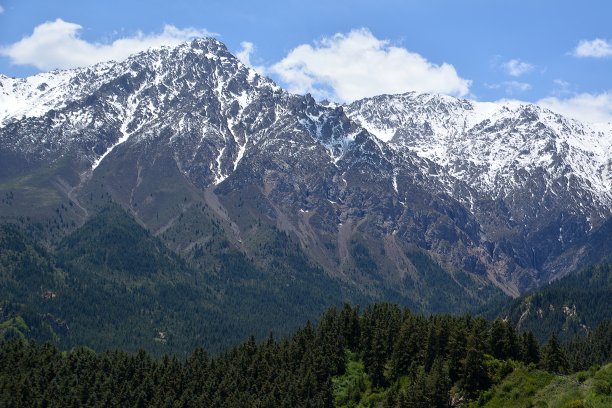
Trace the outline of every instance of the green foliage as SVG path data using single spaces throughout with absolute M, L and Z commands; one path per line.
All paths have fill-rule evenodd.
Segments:
M 184 274 L 189 272 L 183 261 L 171 252 L 166 250 L 161 242 L 151 237 L 145 229 L 139 226 L 118 206 L 113 205 L 103 209 L 99 214 L 74 233 L 62 240 L 58 247 L 59 263 L 69 270 L 96 270 L 100 273 L 116 275 L 128 282 L 140 278 L 176 270 Z M 120 276 L 121 271 L 129 271 L 129 276 Z M 140 286 L 140 281 L 133 284 Z
M 491 380 L 485 364 L 485 356 L 486 348 L 484 343 L 483 334 L 482 324 L 481 320 L 478 325 L 474 325 L 468 339 L 465 357 L 462 361 L 461 372 L 462 373 L 460 381 L 461 388 L 465 391 L 467 396 L 471 398 L 477 395 L 480 390 L 486 389 L 490 386 Z
M 610 318 L 610 310 L 612 310 L 612 263 L 608 262 L 589 267 L 544 286 L 513 301 L 509 304 L 499 303 L 492 304 L 482 313 L 486 317 L 507 316 L 520 331 L 532 331 L 539 342 L 546 342 L 551 332 L 556 332 L 560 340 L 567 340 L 579 334 L 584 335 L 596 327 L 603 321 Z
M 552 374 L 539 370 L 531 370 L 521 365 L 517 365 L 509 376 L 491 390 L 484 393 L 477 401 L 476 406 L 497 407 L 527 407 L 536 393 L 551 382 L 554 377 Z
M 600 364 L 612 360 L 612 321 L 606 320 L 593 330 L 585 337 L 579 336 L 566 343 L 563 347 L 564 355 L 567 361 L 570 371 L 576 371 L 585 370 L 596 364 Z
M 112 204 L 61 241 L 56 248 L 47 248 L 14 226 L 0 226 L 0 349 L 0 405 L 17 406 L 322 406 L 402 406 L 447 407 L 450 400 L 481 404 L 528 403 L 559 393 L 556 406 L 605 406 L 610 394 L 610 367 L 588 369 L 612 360 L 612 323 L 605 321 L 586 336 L 563 343 L 569 332 L 559 339 L 554 334 L 542 350 L 532 332 L 516 333 L 511 320 L 488 321 L 470 316 L 420 315 L 391 303 L 373 304 L 361 311 L 348 305 L 322 313 L 317 325 L 299 323 L 347 297 L 360 299 L 309 262 L 289 236 L 268 225 L 259 225 L 249 239 L 250 257 L 234 249 L 213 224 L 207 225 L 210 241 L 195 248 L 190 263 L 167 248 L 119 207 Z M 464 288 L 422 252 L 408 254 L 424 277 L 417 290 L 429 288 L 420 300 L 434 309 L 447 301 L 458 307 L 465 305 Z M 606 285 L 610 275 L 606 265 L 584 271 L 588 285 Z M 212 358 L 198 347 L 204 345 L 214 354 L 237 343 L 249 333 L 255 334 L 248 341 Z M 366 270 L 371 256 L 366 247 L 356 249 L 354 256 Z M 276 342 L 272 337 L 258 343 L 272 329 L 281 335 L 295 330 L 294 336 Z M 553 373 L 576 373 L 571 383 Z M 535 305 L 536 293 L 526 300 Z
M 347 364 L 345 374 L 332 378 L 334 394 L 334 404 L 338 407 L 353 407 L 358 405 L 361 400 L 362 395 L 371 387 L 371 382 L 365 372 L 363 361 L 360 360 L 354 352 L 347 351 Z
M 556 373 L 565 373 L 568 368 L 568 364 L 566 356 L 559 344 L 556 335 L 553 333 L 542 351 L 541 365 L 546 371 Z
M 418 272 L 418 279 L 410 283 L 413 287 L 410 293 L 420 311 L 438 313 L 455 313 L 459 311 L 472 310 L 490 299 L 495 297 L 496 291 L 481 282 L 477 282 L 469 275 L 462 272 L 451 274 L 446 271 L 423 251 L 416 249 L 405 252 L 406 256 L 415 267 Z M 441 292 L 445 296 L 440 296 Z
M 350 254 L 356 268 L 365 273 L 370 275 L 374 275 L 378 268 L 376 263 L 367 247 L 361 242 L 357 240 L 352 240 L 350 247 Z
M 10 318 L 1 323 L 0 324 L 0 334 L 3 338 L 7 338 L 18 337 L 24 338 L 28 333 L 30 329 L 29 328 L 21 316 L 18 315 Z
M 185 355 L 196 346 L 205 346 L 214 353 L 235 344 L 251 333 L 262 339 L 271 331 L 282 335 L 294 330 L 307 319 L 316 317 L 327 307 L 341 302 L 344 297 L 342 288 L 320 269 L 311 265 L 287 236 L 270 227 L 260 236 L 258 257 L 269 261 L 264 265 L 257 265 L 243 254 L 220 242 L 221 235 L 213 236 L 199 262 L 189 264 L 143 228 L 119 206 L 111 204 L 60 242 L 57 248 L 46 249 L 16 227 L 0 225 L 0 322 L 7 322 L 0 334 L 6 338 L 23 335 L 41 341 L 50 341 L 62 348 L 86 345 L 99 351 L 114 348 L 135 352 L 142 347 L 153 354 L 174 353 Z M 27 333 L 12 323 L 22 317 L 30 329 Z
M 606 366 L 568 376 L 555 375 L 542 370 L 530 369 L 522 365 L 518 364 L 510 375 L 502 382 L 483 394 L 482 397 L 472 406 L 495 407 L 546 407 L 555 408 L 578 407 L 588 407 L 599 408 L 612 406 L 612 396 L 609 391 L 612 383 L 612 363 Z
M 110 206 L 62 241 L 54 253 L 49 252 L 18 231 L 4 228 L 4 235 L 19 244 L 3 246 L 18 249 L 8 253 L 13 257 L 6 263 L 13 273 L 3 279 L 1 285 L 3 297 L 9 301 L 3 311 L 5 318 L 21 315 L 35 331 L 30 337 L 40 340 L 55 341 L 61 348 L 85 344 L 96 349 L 119 348 L 135 351 L 143 347 L 157 354 L 194 348 L 196 344 L 188 334 L 193 332 L 200 343 L 213 344 L 218 340 L 208 334 L 211 328 L 222 328 L 223 318 L 210 304 L 212 293 L 206 286 L 197 284 L 198 276 L 188 265 L 140 226 L 118 206 Z M 179 316 L 207 316 L 204 324 L 193 322 Z
M 16 407 L 45 406 L 144 406 L 149 407 L 182 406 L 231 407 L 259 406 L 282 407 L 371 407 L 448 407 L 452 400 L 479 406 L 532 406 L 544 401 L 552 402 L 552 406 L 583 403 L 587 406 L 609 406 L 612 364 L 564 377 L 536 369 L 534 365 L 510 359 L 502 360 L 491 356 L 493 345 L 510 341 L 510 332 L 498 329 L 499 324 L 467 316 L 419 316 L 391 304 L 378 304 L 367 307 L 361 315 L 347 304 L 341 309 L 331 308 L 320 317 L 318 325 L 307 323 L 290 337 L 277 341 L 271 336 L 259 344 L 254 337 L 217 356 L 211 356 L 198 347 L 186 358 L 180 359 L 166 355 L 157 359 L 142 351 L 130 354 L 123 351 L 107 351 L 99 354 L 90 349 L 79 347 L 63 352 L 49 344 L 40 344 L 19 338 L 0 341 L 0 405 Z M 411 332 L 422 347 L 413 349 Z M 469 335 L 465 342 L 457 341 L 465 334 Z M 593 348 L 605 343 L 590 343 Z

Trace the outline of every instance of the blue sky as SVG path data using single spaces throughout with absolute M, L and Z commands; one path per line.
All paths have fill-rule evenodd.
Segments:
M 85 64 L 96 54 L 115 56 L 132 47 L 182 40 L 212 32 L 233 51 L 292 91 L 308 91 L 319 97 L 347 100 L 376 93 L 402 92 L 408 90 L 439 92 L 481 100 L 517 99 L 554 106 L 558 110 L 587 120 L 612 121 L 612 1 L 529 0 L 439 0 L 405 1 L 385 0 L 235 1 L 156 1 L 78 1 L 0 0 L 0 73 L 12 76 L 27 76 L 45 70 Z M 57 38 L 51 42 L 48 29 L 33 37 L 34 29 L 46 23 Z M 120 39 L 133 40 L 126 46 Z

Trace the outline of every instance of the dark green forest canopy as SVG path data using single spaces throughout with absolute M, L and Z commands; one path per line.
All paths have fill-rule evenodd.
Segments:
M 596 328 L 599 323 L 606 319 L 612 318 L 612 262 L 607 262 L 594 265 L 543 286 L 514 300 L 505 300 L 488 306 L 482 315 L 489 319 L 493 319 L 499 316 L 510 320 L 521 331 L 532 331 L 540 342 L 545 342 L 553 331 L 563 340 L 568 340 L 578 335 L 585 335 Z
M 19 338 L 0 342 L 0 401 L 7 406 L 214 406 L 232 407 L 263 406 L 277 407 L 352 406 L 358 403 L 375 406 L 394 407 L 414 406 L 447 407 L 452 399 L 484 404 L 494 394 L 484 392 L 502 381 L 511 373 L 531 372 L 537 368 L 552 375 L 570 373 L 610 361 L 612 349 L 612 323 L 604 322 L 589 336 L 577 338 L 569 344 L 559 343 L 554 336 L 541 348 L 530 333 L 518 334 L 508 322 L 497 320 L 492 322 L 468 316 L 417 315 L 392 304 L 375 304 L 362 311 L 347 305 L 340 309 L 331 308 L 321 317 L 318 325 L 306 324 L 289 337 L 278 341 L 271 337 L 260 343 L 253 338 L 215 357 L 198 348 L 186 359 L 166 356 L 157 360 L 144 351 L 132 354 L 121 351 L 110 351 L 98 354 L 87 348 L 76 348 L 63 353 L 50 344 L 41 344 Z M 603 379 L 598 392 L 609 393 L 610 379 Z
M 518 384 L 539 376 L 590 376 L 585 382 L 602 396 L 611 388 L 595 366 L 610 362 L 612 346 L 611 263 L 594 266 L 562 279 L 514 301 L 489 308 L 487 319 L 465 315 L 421 314 L 388 302 L 362 308 L 339 305 L 320 315 L 325 308 L 350 297 L 365 306 L 369 300 L 350 293 L 307 261 L 286 235 L 271 228 L 263 230 L 258 254 L 271 260 L 262 266 L 229 246 L 222 238 L 214 238 L 199 251 L 200 268 L 175 254 L 119 207 L 111 205 L 65 238 L 55 247 L 48 247 L 15 226 L 0 225 L 0 231 L 0 406 L 343 406 L 447 406 L 451 400 L 483 405 L 506 398 L 507 383 Z M 439 266 L 417 251 L 410 258 L 426 272 L 432 287 L 445 278 Z M 432 290 L 426 301 L 438 308 L 444 298 Z M 291 337 L 264 340 L 271 329 L 282 336 L 293 332 Z M 299 325 L 314 315 L 318 324 Z M 251 333 L 256 335 L 235 347 Z
M 299 246 L 289 235 L 265 223 L 258 223 L 257 234 L 250 239 L 248 254 L 232 246 L 223 233 L 221 224 L 209 217 L 207 206 L 194 205 L 192 217 L 197 218 L 207 240 L 196 244 L 191 258 L 170 249 L 167 245 L 175 236 L 155 236 L 119 205 L 107 204 L 81 226 L 76 228 L 56 243 L 42 242 L 36 229 L 0 224 L 0 322 L 5 322 L 0 334 L 6 337 L 21 335 L 43 342 L 50 341 L 61 349 L 85 345 L 97 351 L 119 349 L 134 352 L 141 348 L 157 356 L 168 352 L 186 356 L 196 347 L 205 347 L 212 352 L 218 352 L 238 343 L 251 334 L 262 340 L 270 332 L 280 335 L 289 334 L 309 319 L 314 322 L 327 307 L 347 302 L 364 306 L 376 300 L 350 284 L 334 278 L 307 258 Z M 412 288 L 413 297 L 409 299 L 392 292 L 379 294 L 385 299 L 422 312 L 464 312 L 485 302 L 492 291 L 467 296 L 464 289 L 424 253 L 413 251 L 407 255 L 423 276 L 422 282 Z M 367 263 L 366 250 L 362 248 L 362 261 Z
M 41 341 L 49 341 L 63 348 L 85 345 L 99 351 L 116 348 L 135 352 L 141 347 L 154 354 L 177 353 L 185 356 L 200 345 L 216 353 L 238 343 L 251 334 L 263 339 L 269 332 L 288 334 L 309 318 L 314 319 L 333 303 L 340 305 L 347 295 L 339 285 L 319 269 L 308 262 L 279 231 L 270 230 L 262 250 L 283 255 L 271 258 L 272 262 L 264 268 L 223 242 L 222 238 L 214 238 L 203 247 L 201 257 L 206 267 L 195 267 L 166 247 L 161 240 L 153 236 L 118 206 L 111 205 L 66 237 L 54 248 L 50 248 L 15 226 L 0 224 L 0 322 L 4 322 L 0 336 L 22 335 Z
M 24 336 L 41 342 L 50 341 L 61 349 L 84 345 L 97 350 L 120 349 L 135 353 L 140 347 L 157 356 L 168 352 L 186 356 L 196 347 L 205 347 L 214 353 L 237 344 L 252 333 L 260 340 L 272 331 L 277 335 L 289 334 L 310 318 L 313 322 L 330 305 L 340 305 L 345 301 L 366 306 L 373 300 L 338 283 L 304 257 L 298 246 L 279 230 L 262 227 L 254 253 L 257 258 L 268 260 L 263 264 L 232 248 L 222 236 L 215 233 L 219 227 L 210 222 L 210 241 L 198 247 L 196 263 L 186 260 L 167 248 L 163 242 L 141 226 L 118 205 L 109 205 L 53 247 L 39 242 L 35 234 L 7 224 L 0 225 L 0 332 L 1 337 Z M 612 264 L 606 263 L 573 274 L 511 302 L 505 301 L 488 307 L 482 315 L 491 320 L 499 316 L 511 320 L 519 331 L 532 331 L 539 342 L 545 342 L 552 331 L 564 342 L 577 334 L 584 335 L 593 330 L 603 319 L 609 319 L 612 308 Z M 423 294 L 422 303 L 438 311 L 450 297 L 455 313 L 470 311 L 471 305 L 463 301 L 451 287 L 440 286 L 448 277 L 442 269 L 424 254 L 415 252 L 408 255 L 426 278 L 426 285 L 414 290 Z M 415 303 L 404 304 L 414 311 L 424 311 Z M 387 294 L 392 302 L 401 303 L 393 294 Z

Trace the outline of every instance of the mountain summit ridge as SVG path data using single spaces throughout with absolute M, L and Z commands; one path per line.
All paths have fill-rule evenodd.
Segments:
M 292 95 L 239 61 L 218 40 L 210 38 L 138 53 L 121 62 L 106 62 L 87 68 L 47 73 L 24 79 L 0 77 L 0 158 L 5 163 L 0 170 L 0 190 L 16 194 L 18 205 L 1 207 L 8 219 L 27 215 L 36 199 L 43 220 L 65 201 L 71 204 L 70 220 L 80 225 L 103 199 L 118 202 L 159 237 L 174 230 L 177 236 L 165 242 L 188 259 L 205 238 L 188 235 L 183 224 L 197 202 L 205 202 L 224 225 L 230 243 L 249 255 L 249 236 L 256 236 L 258 223 L 268 222 L 296 239 L 309 258 L 331 276 L 379 296 L 387 290 L 404 297 L 426 284 L 410 256 L 418 249 L 449 272 L 448 278 L 476 297 L 478 288 L 490 281 L 512 295 L 568 273 L 573 268 L 597 260 L 592 258 L 606 243 L 589 241 L 612 218 L 612 132 L 599 131 L 533 105 L 497 105 L 426 94 L 383 95 L 343 105 L 319 104 L 309 95 Z
M 356 120 L 369 131 L 399 150 L 408 149 L 441 165 L 456 178 L 470 181 L 461 162 L 468 162 L 486 172 L 475 186 L 498 196 L 502 191 L 500 187 L 495 185 L 494 180 L 508 169 L 510 161 L 518 161 L 521 168 L 535 164 L 549 167 L 555 164 L 553 155 L 569 156 L 568 166 L 584 181 L 599 202 L 607 207 L 612 207 L 611 185 L 612 181 L 612 133 L 597 125 L 592 126 L 573 119 L 569 119 L 537 105 L 514 101 L 500 103 L 470 101 L 449 96 L 409 93 L 394 95 L 383 95 L 354 102 L 347 106 L 348 115 Z M 478 153 L 484 152 L 487 156 L 479 158 Z M 471 144 L 475 145 L 470 151 Z

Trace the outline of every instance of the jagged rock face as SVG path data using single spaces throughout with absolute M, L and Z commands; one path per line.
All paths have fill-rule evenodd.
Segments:
M 485 239 L 492 242 L 496 248 L 511 256 L 520 267 L 534 269 L 544 281 L 553 277 L 546 272 L 549 264 L 562 253 L 583 240 L 610 218 L 612 205 L 612 127 L 608 125 L 591 127 L 534 105 L 511 103 L 504 104 L 480 103 L 443 96 L 408 93 L 403 95 L 382 96 L 356 101 L 346 108 L 348 115 L 400 153 L 414 153 L 439 165 L 448 176 L 443 180 L 447 192 L 468 208 L 481 225 Z
M 589 238 L 612 214 L 612 130 L 596 130 L 534 106 L 482 104 L 448 97 L 410 94 L 365 99 L 346 106 L 323 106 L 308 96 L 291 95 L 238 61 L 216 40 L 204 39 L 174 47 L 143 52 L 118 63 L 111 62 L 76 70 L 47 73 L 24 79 L 0 78 L 0 189 L 18 191 L 18 200 L 32 200 L 32 186 L 54 197 L 48 209 L 64 198 L 76 203 L 75 218 L 82 221 L 95 201 L 106 194 L 132 211 L 139 221 L 157 233 L 166 230 L 192 202 L 204 199 L 231 228 L 226 229 L 236 245 L 249 252 L 243 241 L 250 228 L 246 219 L 263 219 L 296 236 L 305 252 L 331 275 L 364 286 L 376 280 L 399 293 L 413 269 L 405 254 L 410 247 L 422 248 L 450 272 L 461 271 L 487 278 L 511 294 L 567 272 L 557 261 L 571 256 L 573 266 L 580 265 Z M 361 273 L 351 263 L 351 244 L 356 238 L 369 243 L 376 272 Z M 13 205 L 9 214 L 19 216 L 19 210 Z
M 221 180 L 234 169 L 244 150 L 248 135 L 255 135 L 275 120 L 274 103 L 269 102 L 283 94 L 277 86 L 239 63 L 220 42 L 212 40 L 201 40 L 178 47 L 151 51 L 138 54 L 119 64 L 104 63 L 91 68 L 62 73 L 62 81 L 57 81 L 56 87 L 69 89 L 63 93 L 50 88 L 47 93 L 58 96 L 54 98 L 34 94 L 30 99 L 45 99 L 47 111 L 39 107 L 24 111 L 25 119 L 17 119 L 15 112 L 3 119 L 2 136 L 8 148 L 26 152 L 31 160 L 52 160 L 68 151 L 75 151 L 82 167 L 96 168 L 119 143 L 170 146 L 176 154 L 177 165 L 204 186 Z M 43 74 L 42 78 L 23 81 L 33 87 L 51 74 Z M 21 91 L 20 96 L 25 95 L 25 103 L 32 102 L 27 99 L 34 91 Z M 3 88 L 10 88 L 12 83 L 26 87 L 11 79 Z
M 400 151 L 411 151 L 440 165 L 454 178 L 463 181 L 480 192 L 495 199 L 521 194 L 532 193 L 540 198 L 547 194 L 558 196 L 569 190 L 572 194 L 558 201 L 572 200 L 566 205 L 577 207 L 576 212 L 602 217 L 602 211 L 612 207 L 612 142 L 610 134 L 611 127 L 595 129 L 537 106 L 512 102 L 506 104 L 480 103 L 445 96 L 408 94 L 403 95 L 381 96 L 354 102 L 346 108 L 347 114 L 379 137 L 388 141 L 390 146 Z M 541 182 L 549 183 L 541 192 Z

